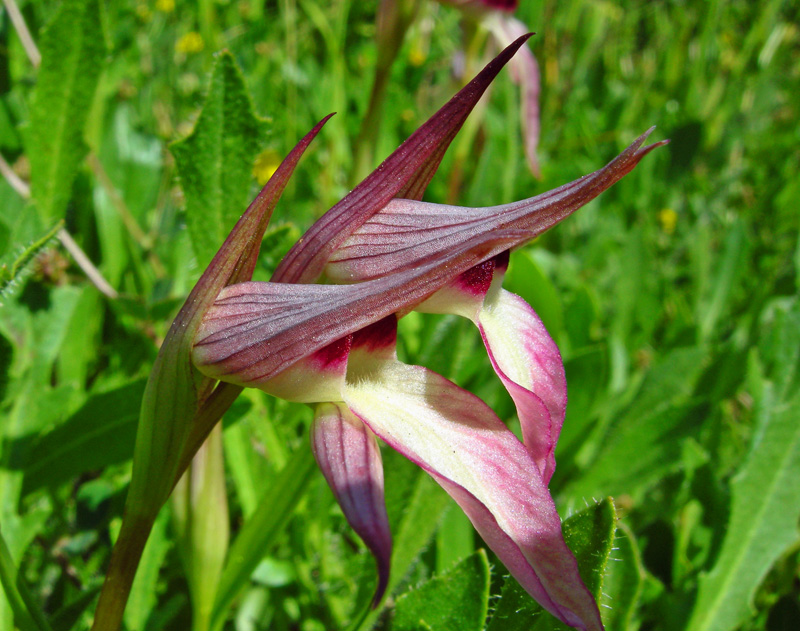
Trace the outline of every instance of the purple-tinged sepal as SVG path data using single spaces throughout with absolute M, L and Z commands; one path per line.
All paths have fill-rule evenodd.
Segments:
M 314 282 L 320 276 L 330 255 L 355 230 L 372 216 L 380 211 L 394 198 L 421 199 L 431 179 L 435 173 L 448 147 L 468 116 L 498 73 L 532 34 L 523 35 L 509 45 L 472 80 L 426 122 L 421 126 L 376 169 L 346 196 L 322 216 L 293 247 L 281 262 L 272 278 L 275 282 L 296 283 Z
M 515 230 L 520 235 L 511 246 L 518 247 L 555 225 L 589 202 L 630 172 L 642 158 L 665 141 L 643 146 L 651 128 L 603 168 L 557 188 L 528 199 L 494 207 L 470 208 L 436 204 L 404 199 L 395 199 L 351 232 L 330 256 L 325 271 L 326 278 L 336 282 L 347 283 L 360 282 L 415 267 L 437 257 L 444 257 L 453 248 L 478 235 L 503 230 Z
M 384 594 L 389 580 L 392 542 L 384 498 L 384 480 L 380 449 L 372 431 L 342 403 L 324 403 L 316 406 L 312 432 L 312 447 L 317 463 L 333 492 L 349 524 L 365 543 L 375 558 L 378 571 L 378 582 L 373 600 L 373 607 L 377 606 Z

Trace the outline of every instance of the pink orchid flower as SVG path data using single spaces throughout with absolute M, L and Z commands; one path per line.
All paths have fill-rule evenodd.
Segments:
M 524 46 L 509 64 L 513 81 L 520 86 L 521 125 L 527 162 L 531 171 L 536 177 L 540 177 L 540 167 L 538 155 L 538 148 L 540 133 L 540 73 L 538 63 L 532 51 Z M 482 25 L 489 32 L 496 47 L 504 48 L 529 31 L 528 27 L 513 15 L 519 4 L 518 0 L 437 0 L 442 4 L 456 7 L 471 19 Z
M 597 605 L 580 578 L 576 561 L 563 539 L 560 519 L 547 486 L 555 466 L 554 452 L 566 407 L 566 384 L 559 350 L 530 306 L 501 287 L 509 253 L 578 209 L 632 170 L 643 156 L 663 142 L 643 147 L 646 133 L 601 170 L 528 200 L 490 208 L 462 208 L 425 203 L 420 200 L 447 147 L 490 82 L 527 39 L 524 35 L 506 49 L 356 188 L 313 225 L 281 262 L 271 282 L 237 282 L 222 289 L 203 315 L 194 338 L 192 362 L 204 376 L 222 382 L 215 393 L 251 386 L 280 397 L 314 406 L 312 441 L 315 456 L 345 515 L 377 559 L 379 578 L 374 603 L 380 600 L 388 583 L 392 543 L 384 501 L 381 455 L 376 436 L 423 468 L 457 501 L 486 542 L 528 593 L 562 622 L 577 628 L 595 631 L 603 628 Z M 447 379 L 423 367 L 404 364 L 396 356 L 397 319 L 411 311 L 459 314 L 476 322 L 494 368 L 514 400 L 522 426 L 521 442 L 484 402 Z M 245 223 L 263 233 L 265 222 L 251 219 L 252 206 L 228 238 L 236 243 Z M 339 284 L 314 284 L 320 277 Z

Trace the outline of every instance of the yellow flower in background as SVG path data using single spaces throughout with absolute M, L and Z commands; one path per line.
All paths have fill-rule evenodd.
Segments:
M 179 38 L 175 45 L 176 52 L 187 54 L 198 53 L 202 51 L 204 47 L 204 42 L 202 37 L 199 33 L 192 31 Z
M 658 212 L 658 219 L 661 224 L 662 229 L 665 234 L 670 235 L 674 233 L 678 218 L 677 212 L 670 208 L 665 208 Z
M 263 187 L 276 171 L 281 162 L 281 156 L 273 149 L 267 149 L 259 154 L 256 158 L 253 169 L 253 173 L 259 185 Z
M 157 0 L 155 6 L 156 10 L 163 13 L 172 13 L 175 9 L 175 0 Z

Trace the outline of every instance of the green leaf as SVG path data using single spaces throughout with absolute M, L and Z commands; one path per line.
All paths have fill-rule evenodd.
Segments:
M 42 59 L 30 108 L 30 126 L 27 150 L 31 167 L 31 192 L 44 223 L 48 225 L 64 216 L 76 173 L 87 151 L 83 137 L 84 129 L 107 52 L 101 20 L 103 5 L 99 0 L 63 0 L 52 20 L 42 32 L 39 42 Z
M 72 416 L 62 424 L 39 439 L 34 448 L 37 457 L 25 467 L 23 493 L 28 493 L 44 486 L 60 484 L 84 472 L 101 469 L 111 464 L 126 461 L 132 457 L 137 423 L 145 382 L 140 380 L 114 390 L 93 396 Z
M 315 469 L 315 461 L 307 438 L 297 448 L 287 464 L 261 498 L 258 507 L 241 529 L 230 550 L 220 581 L 211 621 L 210 628 L 216 630 L 221 629 L 226 619 L 228 610 L 238 595 L 249 583 L 251 575 L 268 551 L 270 546 L 291 517 L 298 502 L 302 497 Z
M 11 553 L 0 531 L 0 584 L 3 588 L 6 597 L 14 613 L 14 620 L 17 626 L 23 631 L 50 631 L 50 628 L 41 610 L 35 602 L 33 596 L 13 561 Z
M 5 298 L 13 289 L 19 279 L 30 263 L 50 242 L 56 235 L 63 225 L 63 221 L 59 221 L 48 231 L 42 236 L 22 247 L 19 252 L 15 255 L 9 265 L 5 264 L 0 265 L 0 299 Z
M 57 611 L 51 616 L 50 621 L 53 631 L 69 631 L 76 627 L 83 614 L 96 599 L 100 588 L 99 586 L 85 590 L 76 598 Z
M 156 606 L 158 593 L 158 576 L 171 544 L 167 534 L 167 527 L 169 523 L 169 510 L 162 510 L 155 522 L 142 555 L 131 590 L 128 605 L 124 614 L 124 619 L 128 628 L 133 630 L 142 629 L 147 629 L 147 623 L 151 613 Z
M 253 106 L 242 75 L 233 56 L 227 51 L 217 55 L 203 109 L 191 135 L 171 146 L 186 204 L 186 220 L 200 270 L 206 267 L 246 207 L 250 197 L 253 164 L 264 129 L 264 122 L 254 115 Z
M 614 542 L 614 552 L 609 561 L 603 581 L 602 599 L 610 606 L 603 609 L 603 619 L 607 629 L 615 631 L 625 631 L 636 628 L 634 624 L 634 616 L 643 586 L 645 574 L 637 544 L 633 532 L 620 521 Z
M 564 522 L 563 529 L 565 540 L 576 557 L 582 579 L 593 596 L 599 600 L 602 587 L 602 581 L 613 545 L 617 520 L 615 508 L 612 500 L 608 498 L 599 503 L 573 515 Z M 503 587 L 501 598 L 495 609 L 487 631 L 539 631 L 566 630 L 570 629 L 541 608 L 519 585 L 513 577 L 508 577 Z
M 731 483 L 732 505 L 731 516 L 719 556 L 711 571 L 700 577 L 698 595 L 688 629 L 692 631 L 727 631 L 739 627 L 752 613 L 753 595 L 771 566 L 786 549 L 798 541 L 798 521 L 800 514 L 800 395 L 788 403 L 773 399 L 771 385 L 764 384 L 758 429 L 753 438 L 750 452 L 744 464 Z
M 463 631 L 482 631 L 488 608 L 490 570 L 485 551 L 478 550 L 448 571 L 429 580 L 420 586 L 405 593 L 397 599 L 392 625 L 392 631 L 446 631 L 452 629 Z
M 600 452 L 580 477 L 571 484 L 565 494 L 575 501 L 601 493 L 616 494 L 642 492 L 669 472 L 681 466 L 681 439 L 699 432 L 701 427 L 697 422 L 697 406 L 689 400 L 701 373 L 706 356 L 703 348 L 674 349 L 651 369 L 633 403 L 620 417 L 602 440 Z

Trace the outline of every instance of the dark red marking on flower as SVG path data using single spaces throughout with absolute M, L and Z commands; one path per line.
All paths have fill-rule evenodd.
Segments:
M 518 0 L 481 0 L 482 4 L 486 6 L 506 11 L 512 12 L 516 10 L 518 6 Z
M 395 315 L 390 315 L 354 333 L 352 345 L 353 348 L 362 348 L 369 351 L 379 350 L 396 344 L 397 328 L 397 319 Z
M 475 296 L 481 297 L 485 295 L 491 284 L 495 268 L 495 259 L 492 258 L 477 265 L 464 272 L 456 279 L 455 284 L 457 288 L 465 293 Z
M 320 369 L 331 369 L 345 364 L 353 343 L 353 335 L 347 335 L 317 351 L 312 355 L 312 359 Z
M 510 252 L 511 251 L 507 250 L 495 256 L 492 260 L 493 260 L 495 264 L 495 270 L 501 274 L 505 273 L 508 267 L 509 263 L 510 256 Z

